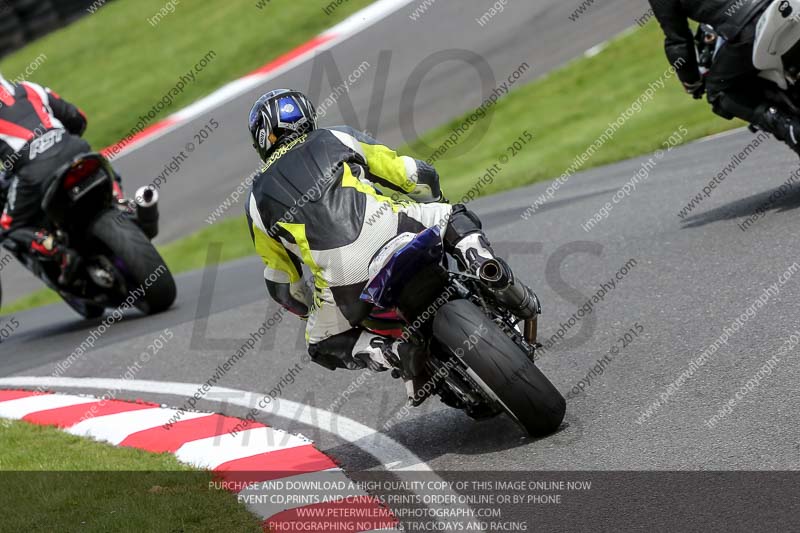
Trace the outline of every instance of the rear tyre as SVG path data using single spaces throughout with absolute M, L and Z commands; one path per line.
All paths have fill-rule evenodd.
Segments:
M 434 336 L 440 344 L 461 360 L 471 371 L 470 375 L 530 436 L 541 437 L 551 434 L 559 428 L 565 415 L 566 403 L 562 395 L 517 345 L 475 305 L 466 300 L 455 300 L 446 304 L 438 311 L 433 324 Z
M 172 275 L 160 255 L 141 230 L 130 217 L 114 209 L 107 211 L 98 217 L 89 228 L 89 232 L 112 253 L 110 259 L 125 277 L 128 292 L 141 288 L 145 291 L 144 296 L 137 296 L 133 305 L 146 314 L 155 314 L 168 309 L 176 299 L 176 286 Z
M 106 308 L 76 299 L 72 296 L 65 293 L 61 293 L 62 298 L 67 305 L 86 319 L 93 319 L 98 318 L 104 314 Z

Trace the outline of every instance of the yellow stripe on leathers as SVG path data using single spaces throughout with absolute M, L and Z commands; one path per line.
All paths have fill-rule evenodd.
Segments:
M 389 197 L 380 194 L 370 185 L 359 180 L 353 175 L 349 166 L 345 164 L 343 167 L 342 187 L 348 187 L 353 188 L 364 194 L 372 197 L 382 203 L 387 203 L 395 213 L 399 212 L 404 202 L 396 201 Z
M 396 152 L 385 146 L 362 143 L 360 143 L 370 171 L 373 175 L 378 176 L 395 185 L 408 194 L 416 189 L 416 184 L 408 178 L 405 162 Z
M 321 290 L 329 287 L 328 281 L 324 278 L 322 270 L 314 259 L 307 237 L 305 224 L 297 223 L 278 222 L 278 225 L 291 234 L 300 251 L 302 261 L 311 271 L 314 276 L 316 286 Z M 375 199 L 379 202 L 388 204 L 395 213 L 400 211 L 404 203 L 395 201 L 388 197 L 380 194 L 368 184 L 362 182 L 353 175 L 349 165 L 344 164 L 343 168 L 342 187 L 354 188 L 358 191 Z M 286 259 L 290 260 L 284 248 L 280 246 Z M 260 249 L 257 240 L 256 249 Z
M 268 267 L 274 270 L 286 273 L 289 276 L 291 284 L 301 280 L 301 276 L 283 245 L 263 232 L 253 223 L 254 244 L 257 252 Z
M 292 235 L 300 251 L 303 263 L 310 269 L 315 279 L 315 283 L 318 288 L 323 289 L 328 287 L 328 283 L 324 278 L 321 268 L 317 264 L 312 255 L 306 234 L 305 224 L 278 222 L 278 225 L 283 228 Z

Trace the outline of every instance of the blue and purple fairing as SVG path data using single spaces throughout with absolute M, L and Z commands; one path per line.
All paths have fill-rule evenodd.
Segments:
M 443 248 L 440 228 L 435 226 L 420 233 L 410 242 L 396 251 L 362 291 L 361 300 L 372 303 L 383 309 L 392 309 L 397 306 L 397 301 L 403 289 L 412 278 L 421 270 L 433 264 L 441 263 L 443 256 Z

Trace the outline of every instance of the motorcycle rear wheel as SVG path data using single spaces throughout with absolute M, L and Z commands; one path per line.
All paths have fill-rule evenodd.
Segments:
M 93 319 L 98 318 L 104 314 L 105 310 L 103 306 L 94 305 L 88 302 L 82 301 L 66 293 L 61 293 L 61 296 L 65 303 L 76 312 L 86 319 Z
M 167 310 L 176 300 L 176 286 L 172 275 L 159 253 L 131 218 L 113 209 L 102 213 L 90 226 L 89 232 L 109 250 L 113 256 L 109 258 L 119 267 L 125 277 L 128 292 L 141 288 L 145 289 L 145 294 L 135 300 L 134 306 L 146 314 L 154 314 Z
M 532 437 L 544 437 L 557 431 L 563 420 L 566 409 L 566 400 L 541 371 L 509 337 L 474 304 L 466 300 L 454 300 L 444 305 L 434 318 L 433 329 L 434 336 L 440 344 L 461 360 L 468 369 L 470 377 L 495 401 Z

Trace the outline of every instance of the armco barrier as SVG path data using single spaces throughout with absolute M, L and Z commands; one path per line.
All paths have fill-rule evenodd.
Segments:
M 90 7 L 99 6 L 98 0 L 0 0 L 0 57 L 5 55 L 19 48 L 32 41 L 66 25 L 80 17 L 90 13 Z

